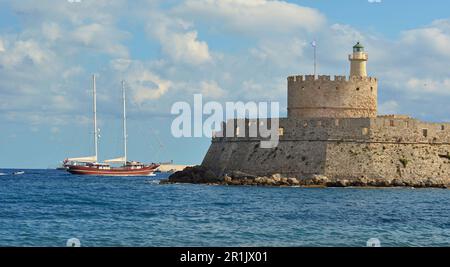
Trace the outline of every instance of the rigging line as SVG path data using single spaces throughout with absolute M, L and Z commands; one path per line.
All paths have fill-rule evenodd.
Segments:
M 159 137 L 159 136 L 154 128 L 150 127 L 148 130 L 148 133 L 154 138 L 150 139 L 153 141 L 148 143 L 152 146 L 152 151 L 154 151 L 155 157 L 158 161 L 162 161 L 162 157 L 163 153 L 164 145 Z
M 163 150 L 164 146 L 161 141 L 159 137 L 154 129 L 151 129 L 150 131 L 153 136 L 154 136 L 157 143 L 157 150 L 156 148 L 157 153 L 158 154 L 156 154 L 160 162 L 162 162 L 162 155 L 161 157 Z

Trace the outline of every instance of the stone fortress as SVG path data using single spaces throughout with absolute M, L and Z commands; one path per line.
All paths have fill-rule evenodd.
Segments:
M 398 186 L 447 188 L 450 184 L 450 124 L 427 123 L 402 115 L 377 116 L 377 102 L 378 82 L 376 78 L 367 76 L 366 65 L 369 57 L 359 42 L 353 48 L 353 53 L 348 57 L 351 63 L 350 76 L 317 76 L 313 75 L 288 77 L 288 117 L 279 120 L 279 145 L 272 149 L 264 149 L 259 146 L 261 138 L 255 137 L 220 137 L 214 138 L 201 166 L 186 169 L 171 176 L 168 182 L 212 183 L 242 185 L 290 185 L 313 186 L 366 186 L 383 187 Z M 258 120 L 248 119 L 237 119 L 233 121 L 236 133 L 243 131 L 247 133 L 252 124 L 263 123 Z M 244 124 L 246 129 L 240 129 Z

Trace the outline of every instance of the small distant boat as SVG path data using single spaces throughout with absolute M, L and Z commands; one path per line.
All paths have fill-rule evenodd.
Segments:
M 135 161 L 129 161 L 127 158 L 127 137 L 128 139 L 126 123 L 126 95 L 124 82 L 122 82 L 123 104 L 123 129 L 124 151 L 124 156 L 115 159 L 107 160 L 103 163 L 98 163 L 98 133 L 99 131 L 97 127 L 96 80 L 94 74 L 93 79 L 93 99 L 94 139 L 94 144 L 95 156 L 89 157 L 66 159 L 63 163 L 69 173 L 77 175 L 106 176 L 149 176 L 161 165 L 153 163 L 148 165 Z M 109 164 L 123 164 L 119 167 L 113 167 Z
M 4 173 L 0 173 L 0 176 L 6 176 L 6 174 Z
M 18 172 L 14 172 L 13 175 L 22 175 L 26 173 L 23 171 L 16 171 Z

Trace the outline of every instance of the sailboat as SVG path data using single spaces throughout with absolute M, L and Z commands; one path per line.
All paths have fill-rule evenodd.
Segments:
M 128 135 L 127 137 L 126 110 L 126 99 L 125 82 L 122 81 L 123 118 L 123 130 L 124 152 L 124 156 L 115 159 L 107 160 L 102 163 L 98 163 L 98 143 L 99 131 L 97 125 L 96 82 L 96 78 L 94 74 L 93 79 L 93 95 L 94 101 L 93 106 L 94 128 L 94 143 L 95 155 L 90 157 L 65 159 L 68 164 L 66 165 L 68 173 L 79 175 L 108 176 L 151 176 L 160 165 L 154 163 L 147 165 L 143 163 L 135 161 L 129 161 L 127 157 L 127 143 Z M 122 167 L 113 167 L 109 164 L 122 164 Z

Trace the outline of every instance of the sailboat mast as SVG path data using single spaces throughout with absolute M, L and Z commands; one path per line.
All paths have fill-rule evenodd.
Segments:
M 94 140 L 95 158 L 97 162 L 98 160 L 98 136 L 97 117 L 97 112 L 96 86 L 96 77 L 97 76 L 93 75 L 93 106 L 94 132 Z
M 123 129 L 124 147 L 124 157 L 125 165 L 127 162 L 127 133 L 126 114 L 126 98 L 125 85 L 125 81 L 122 81 L 122 85 L 123 103 Z

